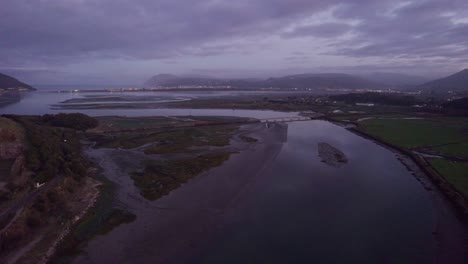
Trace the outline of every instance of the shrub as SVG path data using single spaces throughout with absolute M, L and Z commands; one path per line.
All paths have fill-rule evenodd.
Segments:
M 93 128 L 98 125 L 98 121 L 91 117 L 81 113 L 72 113 L 68 114 L 60 113 L 55 115 L 51 115 L 47 114 L 42 117 L 43 122 L 52 126 L 69 128 L 79 130 L 85 130 Z

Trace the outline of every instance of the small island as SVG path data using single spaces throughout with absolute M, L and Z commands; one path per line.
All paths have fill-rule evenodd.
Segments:
M 340 167 L 348 162 L 348 160 L 346 156 L 343 152 L 327 143 L 320 142 L 322 143 L 318 143 L 318 154 L 321 159 L 322 162 L 333 167 Z

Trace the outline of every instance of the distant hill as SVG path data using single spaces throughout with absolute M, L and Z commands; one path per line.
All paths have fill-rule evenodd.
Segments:
M 175 76 L 177 75 L 167 74 L 159 74 L 152 77 L 147 81 L 146 81 L 145 85 L 150 86 L 162 86 L 166 85 L 171 82 L 176 81 L 179 77 Z
M 456 92 L 468 92 L 468 69 L 464 69 L 464 70 L 444 78 L 438 79 L 424 84 L 418 87 L 420 89 L 424 91 L 437 93 L 441 94 L 451 92 L 449 91 Z
M 316 89 L 349 89 L 353 90 L 360 89 L 368 89 L 381 88 L 382 85 L 365 79 L 363 78 L 351 75 L 339 73 L 324 73 L 322 74 L 304 74 L 292 75 L 276 78 L 270 78 L 262 82 L 263 85 L 267 87 L 290 88 L 296 88 L 303 89 L 307 88 Z
M 20 81 L 10 76 L 0 73 L 0 90 L 26 90 L 30 91 L 37 90 L 31 86 Z
M 150 87 L 194 87 L 192 88 L 201 87 L 228 87 L 245 88 L 252 84 L 252 82 L 247 80 L 237 79 L 220 79 L 211 77 L 207 77 L 189 76 L 178 76 L 170 74 L 160 74 L 152 77 L 145 83 L 145 86 Z
M 421 85 L 431 80 L 429 78 L 420 76 L 389 72 L 375 72 L 362 76 L 365 78 L 374 82 L 385 84 L 397 88 L 406 88 Z
M 207 77 L 180 77 L 169 74 L 160 74 L 152 77 L 146 82 L 146 86 L 153 87 L 179 87 L 186 86 L 197 87 L 195 86 L 218 87 L 247 88 L 276 88 L 289 89 L 293 88 L 304 89 L 348 89 L 352 90 L 361 89 L 372 89 L 385 87 L 385 85 L 379 84 L 360 77 L 346 74 L 336 73 L 325 73 L 323 74 L 300 74 L 262 80 L 248 79 L 222 79 Z

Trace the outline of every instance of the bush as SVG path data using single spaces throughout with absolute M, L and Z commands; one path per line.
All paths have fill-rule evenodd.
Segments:
M 51 115 L 47 114 L 42 117 L 43 122 L 52 126 L 69 128 L 79 130 L 85 130 L 93 128 L 98 125 L 98 121 L 91 117 L 81 113 L 72 113 L 68 114 L 60 113 L 55 115 Z
M 48 115 L 41 117 L 12 116 L 12 118 L 23 126 L 26 133 L 26 138 L 28 142 L 28 147 L 26 153 L 27 166 L 29 170 L 35 172 L 35 176 L 34 180 L 41 183 L 46 182 L 55 177 L 60 175 L 71 176 L 78 180 L 85 174 L 88 163 L 81 153 L 81 145 L 75 130 L 65 128 L 59 128 L 46 125 L 52 122 L 56 122 L 62 118 L 55 118 L 61 114 L 54 116 Z

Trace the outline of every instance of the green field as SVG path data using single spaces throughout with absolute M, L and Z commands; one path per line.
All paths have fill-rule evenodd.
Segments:
M 459 191 L 468 197 L 468 163 L 460 162 L 449 161 L 444 159 L 430 159 L 429 161 L 431 165 Z
M 452 144 L 436 147 L 432 147 L 431 150 L 434 154 L 440 154 L 457 157 L 468 159 L 468 142 L 464 143 Z
M 414 149 L 418 151 L 430 154 L 446 155 L 446 158 L 434 159 L 429 159 L 430 164 L 437 170 L 440 175 L 447 179 L 453 186 L 456 189 L 468 197 L 468 163 L 456 162 L 449 157 L 462 158 L 468 158 L 468 118 L 440 117 L 435 118 L 415 119 L 392 119 L 388 118 L 374 119 L 367 120 L 360 122 L 358 128 L 367 133 L 397 146 L 408 149 Z
M 401 147 L 412 149 L 413 148 L 427 147 L 431 146 L 468 141 L 468 118 L 431 118 L 429 119 L 373 119 L 362 121 L 359 126 L 359 128 L 370 134 L 378 137 L 386 141 Z

